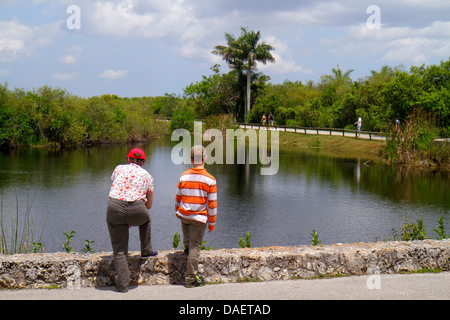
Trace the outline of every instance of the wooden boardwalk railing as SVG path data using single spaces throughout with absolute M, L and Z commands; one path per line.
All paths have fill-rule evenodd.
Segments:
M 297 133 L 319 135 L 331 135 L 347 137 L 353 137 L 361 139 L 378 140 L 386 140 L 386 137 L 380 132 L 361 131 L 344 129 L 334 128 L 327 128 L 305 127 L 291 126 L 267 125 L 242 123 L 238 127 L 245 129 L 263 129 Z
M 385 141 L 386 137 L 381 132 L 361 131 L 337 128 L 324 128 L 308 127 L 290 126 L 272 125 L 274 126 L 258 124 L 240 123 L 239 122 L 238 127 L 245 129 L 264 129 L 298 133 L 306 134 L 319 135 L 330 135 L 348 137 L 354 137 L 358 139 L 364 139 L 381 141 Z M 442 138 L 434 140 L 435 143 L 443 143 L 450 144 L 450 138 Z M 161 121 L 171 121 L 171 117 L 159 117 L 154 120 Z M 203 122 L 203 120 L 195 120 L 198 121 Z

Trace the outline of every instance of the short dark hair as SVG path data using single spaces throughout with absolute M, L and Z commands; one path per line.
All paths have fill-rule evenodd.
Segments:
M 143 159 L 133 158 L 129 158 L 130 163 L 133 163 L 138 165 L 141 166 L 145 163 L 145 160 Z

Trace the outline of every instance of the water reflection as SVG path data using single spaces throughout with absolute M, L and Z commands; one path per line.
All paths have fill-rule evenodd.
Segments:
M 395 168 L 365 163 L 363 159 L 338 159 L 321 155 L 281 149 L 278 175 L 260 176 L 260 165 L 211 165 L 207 168 L 218 180 L 219 211 L 216 231 L 206 235 L 205 239 L 212 246 L 219 248 L 238 246 L 238 239 L 250 231 L 253 246 L 292 245 L 310 244 L 312 229 L 316 230 L 322 243 L 371 241 L 390 237 L 392 227 L 399 229 L 407 215 L 411 221 L 423 217 L 429 236 L 434 236 L 432 229 L 436 227 L 438 217 L 445 215 L 446 226 L 448 231 L 450 216 L 449 173 Z M 60 251 L 65 239 L 63 233 L 75 230 L 74 246 L 78 251 L 84 244 L 85 239 L 94 240 L 93 249 L 111 251 L 105 220 L 106 207 L 111 173 L 118 164 L 124 163 L 129 146 L 106 146 L 87 150 L 75 150 L 51 151 L 37 149 L 0 153 L 0 189 L 3 200 L 3 213 L 15 212 L 15 196 L 20 199 L 20 209 L 31 204 L 37 236 L 43 228 L 43 240 L 47 252 Z M 181 231 L 180 224 L 174 213 L 174 200 L 178 178 L 189 166 L 185 165 L 174 165 L 171 161 L 172 142 L 160 140 L 148 145 L 142 146 L 149 159 L 144 167 L 153 175 L 155 182 L 154 205 L 152 211 L 152 239 L 156 250 L 170 249 L 174 232 Z M 130 250 L 139 250 L 137 230 L 131 229 Z

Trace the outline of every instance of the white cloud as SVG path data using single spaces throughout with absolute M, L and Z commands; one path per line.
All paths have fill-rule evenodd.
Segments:
M 31 57 L 34 48 L 47 46 L 51 44 L 55 41 L 55 37 L 60 34 L 61 30 L 60 28 L 62 21 L 53 22 L 49 23 L 45 23 L 39 26 L 31 27 L 27 25 L 19 23 L 17 20 L 13 19 L 10 21 L 0 21 L 0 62 L 11 62 L 24 56 Z
M 114 80 L 119 79 L 125 77 L 128 73 L 128 71 L 126 70 L 117 70 L 109 69 L 107 70 L 106 70 L 101 74 L 98 76 L 101 78 L 112 80 Z
M 56 42 L 58 37 L 64 34 L 62 26 L 65 24 L 64 20 L 59 20 L 53 22 L 45 23 L 39 26 L 33 27 L 34 32 L 33 37 L 33 45 L 41 47 L 50 45 Z
M 79 0 L 83 22 L 83 30 L 91 34 L 111 36 L 117 38 L 136 38 L 144 41 L 161 40 L 165 46 L 174 48 L 181 57 L 197 62 L 213 64 L 222 61 L 210 53 L 216 45 L 224 43 L 224 32 L 239 33 L 240 26 L 248 26 L 252 29 L 260 30 L 265 27 L 265 33 L 282 28 L 286 30 L 294 26 L 300 28 L 306 25 L 327 25 L 335 23 L 335 20 L 346 21 L 346 12 L 355 12 L 354 6 L 342 5 L 335 1 L 325 1 L 311 2 L 304 5 L 287 1 L 281 1 L 280 6 L 274 6 L 272 2 L 264 1 L 259 2 L 257 7 L 238 1 L 164 0 L 150 0 L 144 1 L 140 0 L 96 1 Z M 278 46 L 274 44 L 277 50 L 276 55 L 277 62 L 276 67 L 261 65 L 261 69 L 277 72 L 304 73 L 309 73 L 309 70 L 295 64 L 294 60 L 280 50 Z M 366 19 L 365 7 L 361 12 L 361 19 Z M 68 4 L 71 0 L 65 0 Z
M 18 86 L 40 86 L 23 78 L 12 63 L 18 61 L 29 64 L 28 70 L 36 70 L 31 66 L 47 64 L 48 68 L 69 67 L 74 69 L 62 70 L 54 69 L 49 72 L 54 80 L 81 78 L 86 73 L 79 70 L 89 70 L 106 82 L 127 77 L 140 83 L 139 85 L 121 86 L 120 90 L 129 91 L 131 87 L 135 92 L 142 82 L 137 72 L 132 76 L 127 72 L 138 65 L 152 70 L 152 77 L 159 78 L 159 73 L 167 70 L 160 65 L 186 66 L 182 81 L 196 81 L 204 72 L 204 67 L 218 63 L 227 68 L 221 57 L 211 54 L 214 46 L 225 43 L 224 32 L 239 36 L 241 26 L 260 31 L 263 38 L 275 48 L 274 55 L 276 63 L 258 64 L 259 70 L 276 78 L 314 78 L 318 78 L 338 63 L 363 72 L 376 68 L 381 64 L 410 64 L 434 63 L 450 57 L 450 23 L 449 18 L 450 0 L 382 0 L 372 1 L 336 0 L 276 0 L 244 1 L 238 0 L 75 0 L 81 11 L 81 30 L 74 31 L 66 30 L 65 21 L 68 16 L 65 9 L 70 5 L 74 4 L 74 0 L 60 0 L 52 2 L 37 0 L 26 0 L 5 2 L 0 0 L 1 13 L 0 22 L 0 70 L 7 70 L 8 81 Z M 370 4 L 377 4 L 381 10 L 381 30 L 370 30 L 365 24 L 370 15 L 365 11 Z M 154 90 L 178 90 L 179 83 L 159 81 Z M 95 87 L 84 82 L 79 86 L 95 94 Z M 133 57 L 133 61 L 123 61 L 128 54 Z M 148 52 L 136 54 L 136 50 L 143 50 Z M 117 46 L 130 49 L 127 53 Z M 36 75 L 33 81 L 42 81 Z M 69 73 L 76 70 L 79 74 Z M 110 66 L 121 66 L 114 69 Z
M 163 38 L 169 35 L 176 34 L 179 38 L 195 24 L 194 14 L 189 6 L 184 5 L 184 0 L 178 0 L 164 1 L 156 0 L 143 2 L 134 0 L 122 0 L 118 1 L 103 1 L 92 4 L 86 1 L 84 7 L 88 7 L 88 9 L 83 9 L 82 14 L 86 17 L 89 29 L 94 33 L 105 35 L 110 35 L 116 37 L 125 37 L 136 36 L 151 39 Z
M 276 73 L 280 74 L 297 73 L 301 73 L 310 74 L 313 72 L 309 69 L 304 68 L 301 66 L 296 64 L 296 63 L 291 56 L 289 47 L 287 43 L 282 41 L 274 36 L 270 36 L 263 41 L 273 46 L 276 49 L 271 53 L 275 59 L 275 63 L 268 62 L 265 66 L 263 63 L 258 63 L 258 70 L 266 72 Z
M 0 21 L 0 62 L 11 62 L 18 58 L 21 54 L 26 54 L 30 46 L 30 42 L 33 36 L 33 29 L 25 25 L 19 23 L 15 20 L 8 22 Z
M 445 22 L 437 21 L 429 25 L 422 28 L 402 27 L 389 27 L 382 25 L 380 30 L 374 30 L 367 28 L 366 24 L 360 24 L 349 28 L 348 37 L 353 40 L 370 41 L 380 41 L 384 42 L 404 38 L 423 38 L 446 39 L 450 38 L 450 21 Z
M 202 48 L 197 45 L 194 41 L 188 41 L 181 45 L 181 46 L 178 50 L 180 56 L 193 60 L 201 62 L 210 62 L 212 57 L 213 57 L 211 53 L 212 49 Z
M 338 46 L 334 52 L 342 54 L 358 53 L 360 55 L 375 56 L 379 56 L 381 61 L 400 63 L 406 63 L 421 64 L 426 62 L 432 58 L 450 56 L 450 22 L 442 22 L 438 21 L 422 28 L 402 27 L 386 27 L 382 25 L 380 30 L 371 30 L 364 24 L 350 27 L 347 34 L 347 41 L 344 41 L 345 45 Z
M 75 65 L 78 59 L 79 58 L 73 55 L 68 55 L 66 56 L 65 56 L 61 58 L 61 62 L 68 65 L 73 65 L 71 66 Z
M 260 70 L 266 72 L 274 73 L 279 74 L 288 74 L 297 73 L 312 74 L 312 70 L 307 68 L 304 68 L 296 64 L 296 62 L 292 60 L 285 60 L 281 57 L 276 57 L 277 61 L 276 64 L 272 64 L 263 66 L 258 68 Z
M 279 23 L 284 24 L 288 23 L 290 24 L 302 26 L 321 25 L 329 25 L 346 24 L 347 16 L 356 11 L 354 6 L 330 1 L 322 3 L 319 1 L 310 6 L 300 7 L 293 10 L 285 10 L 276 12 L 273 18 Z M 361 14 L 362 18 L 363 14 Z
M 97 2 L 94 7 L 90 19 L 90 26 L 94 27 L 95 32 L 102 34 L 111 35 L 118 37 L 123 37 L 128 36 L 133 33 L 139 33 L 145 30 L 149 30 L 154 19 L 151 15 L 142 15 L 136 14 L 133 10 L 133 5 L 131 1 L 120 1 L 115 3 L 109 2 Z

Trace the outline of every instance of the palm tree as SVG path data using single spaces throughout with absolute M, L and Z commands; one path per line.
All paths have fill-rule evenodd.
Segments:
M 247 75 L 247 93 L 245 113 L 246 115 L 250 110 L 250 102 L 251 76 L 252 70 L 255 70 L 257 65 L 257 61 L 261 62 L 265 64 L 268 62 L 275 62 L 274 58 L 270 52 L 274 50 L 274 47 L 264 42 L 260 42 L 260 32 L 249 31 L 245 28 L 242 27 L 240 37 L 236 39 L 233 35 L 225 32 L 225 37 L 227 42 L 227 46 L 218 45 L 212 52 L 213 54 L 222 56 L 229 66 L 231 68 L 239 70 L 243 72 L 246 71 Z
M 351 84 L 352 82 L 352 78 L 351 80 L 350 75 L 354 70 L 355 69 L 350 69 L 343 73 L 339 65 L 337 65 L 337 69 L 332 69 L 333 74 L 332 78 L 333 80 L 338 82 L 347 83 Z

